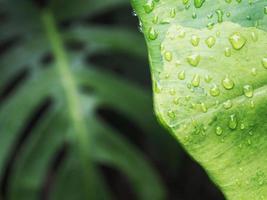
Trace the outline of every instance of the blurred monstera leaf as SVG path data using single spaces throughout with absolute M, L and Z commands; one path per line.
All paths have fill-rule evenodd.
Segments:
M 267 0 L 145 0 L 132 0 L 133 7 L 140 19 L 148 48 L 154 88 L 154 102 L 157 115 L 160 120 L 170 131 L 191 155 L 196 160 L 203 166 L 213 180 L 221 189 L 228 199 L 236 200 L 267 199 L 267 161 L 266 157 L 267 151 L 267 86 Z
M 6 182 L 5 195 L 8 199 L 21 200 L 39 199 L 45 183 L 50 181 L 47 177 L 59 152 L 65 152 L 63 160 L 58 167 L 56 179 L 50 187 L 51 192 L 49 196 L 52 199 L 110 199 L 112 195 L 104 182 L 103 178 L 96 167 L 96 163 L 114 167 L 128 176 L 130 181 L 138 195 L 138 199 L 164 199 L 164 189 L 155 171 L 145 159 L 141 152 L 128 141 L 97 114 L 98 107 L 107 106 L 127 116 L 132 120 L 146 133 L 157 133 L 158 127 L 153 118 L 153 114 L 149 104 L 149 96 L 145 92 L 109 73 L 97 70 L 95 64 L 87 60 L 86 68 L 84 61 L 86 56 L 97 52 L 114 51 L 127 53 L 139 57 L 145 57 L 145 52 L 142 43 L 142 38 L 137 34 L 126 29 L 73 23 L 62 31 L 68 22 L 76 18 L 86 16 L 87 20 L 106 10 L 124 5 L 129 2 L 123 0 L 59 1 L 53 1 L 50 5 L 40 9 L 34 1 L 22 0 L 0 1 L 1 24 L 0 39 L 2 49 L 6 48 L 0 59 L 0 89 L 1 93 L 0 118 L 0 179 Z M 82 51 L 74 51 L 80 44 L 84 45 Z M 5 173 L 7 164 L 9 174 L 7 179 Z M 10 161 L 11 154 L 15 157 Z

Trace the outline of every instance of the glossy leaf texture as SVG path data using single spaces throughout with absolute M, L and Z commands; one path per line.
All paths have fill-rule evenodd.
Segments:
M 267 161 L 266 157 L 267 149 L 267 53 L 267 0 L 153 0 L 132 0 L 133 6 L 140 20 L 147 44 L 154 88 L 154 107 L 160 121 L 177 139 L 194 159 L 202 165 L 214 182 L 223 192 L 227 199 L 234 200 L 267 199 Z
M 105 121 L 98 113 L 100 107 L 106 107 L 116 111 L 130 119 L 145 133 L 144 138 L 153 138 L 152 134 L 161 134 L 160 129 L 153 117 L 153 113 L 150 107 L 150 96 L 144 90 L 121 78 L 100 68 L 87 57 L 99 52 L 121 52 L 132 55 L 137 59 L 144 58 L 146 54 L 142 42 L 142 38 L 138 33 L 125 28 L 94 25 L 91 21 L 98 13 L 127 4 L 125 0 L 81 1 L 54 1 L 46 8 L 39 8 L 33 1 L 23 0 L 8 0 L 0 2 L 1 24 L 0 43 L 7 43 L 8 48 L 0 56 L 0 93 L 2 98 L 0 104 L 0 179 L 7 184 L 5 194 L 9 200 L 24 200 L 39 199 L 46 181 L 50 182 L 50 174 L 59 153 L 63 158 L 57 168 L 55 178 L 50 185 L 49 199 L 112 199 L 112 195 L 97 166 L 102 165 L 109 166 L 125 174 L 129 179 L 139 199 L 163 199 L 165 195 L 165 190 L 155 170 L 138 149 L 115 128 Z M 84 17 L 90 23 L 72 23 L 75 19 Z M 4 174 L 9 166 L 8 177 Z

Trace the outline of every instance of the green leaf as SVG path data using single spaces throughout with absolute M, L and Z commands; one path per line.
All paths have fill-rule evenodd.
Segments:
M 267 199 L 267 138 L 266 134 L 267 126 L 267 85 L 267 27 L 266 0 L 242 1 L 204 0 L 200 1 L 180 0 L 132 0 L 133 6 L 140 19 L 147 44 L 154 88 L 154 100 L 155 110 L 160 121 L 177 139 L 194 159 L 202 165 L 214 182 L 224 193 L 226 198 L 234 200 Z
M 66 155 L 60 165 L 53 184 L 48 195 L 53 199 L 112 199 L 112 195 L 97 168 L 99 164 L 112 167 L 120 171 L 128 177 L 139 199 L 165 199 L 165 189 L 156 171 L 139 150 L 123 137 L 121 133 L 101 118 L 97 113 L 98 109 L 106 106 L 129 118 L 132 123 L 136 123 L 144 133 L 144 140 L 149 137 L 162 134 L 154 118 L 150 104 L 150 97 L 145 90 L 139 88 L 113 74 L 98 70 L 99 66 L 91 61 L 85 62 L 86 56 L 92 56 L 97 53 L 113 51 L 132 55 L 136 58 L 144 58 L 145 54 L 141 38 L 138 33 L 116 26 L 112 28 L 82 23 L 75 23 L 63 31 L 59 30 L 60 22 L 86 16 L 90 18 L 99 13 L 107 11 L 111 7 L 116 8 L 126 4 L 125 1 L 100 1 L 94 0 L 84 4 L 73 1 L 55 1 L 45 10 L 41 10 L 31 1 L 0 1 L 0 11 L 9 17 L 1 26 L 1 30 L 7 30 L 0 33 L 0 42 L 15 41 L 1 56 L 0 63 L 0 94 L 2 95 L 9 84 L 18 81 L 15 88 L 0 103 L 0 178 L 2 182 L 11 151 L 16 148 L 16 154 L 10 170 L 7 182 L 6 198 L 24 200 L 39 199 L 54 161 L 59 151 L 66 147 Z M 83 50 L 75 51 L 68 48 L 68 44 L 81 43 L 85 46 Z M 38 111 L 44 104 L 49 106 L 39 116 L 35 116 Z M 48 63 L 42 61 L 48 54 L 55 58 Z M 33 117 L 39 119 L 30 126 Z M 21 137 L 26 132 L 28 136 Z

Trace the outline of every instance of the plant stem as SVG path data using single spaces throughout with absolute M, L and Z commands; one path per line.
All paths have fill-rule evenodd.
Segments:
M 51 44 L 52 51 L 56 59 L 56 67 L 58 71 L 58 74 L 61 80 L 62 85 L 66 98 L 70 121 L 72 122 L 73 126 L 73 131 L 75 142 L 75 149 L 76 149 L 80 159 L 83 172 L 83 177 L 85 185 L 86 199 L 94 199 L 96 190 L 94 188 L 93 175 L 94 177 L 94 168 L 90 148 L 92 148 L 91 142 L 89 139 L 89 135 L 84 118 L 84 114 L 81 107 L 79 95 L 77 88 L 77 84 L 75 78 L 72 74 L 71 69 L 69 65 L 67 57 L 60 34 L 57 28 L 55 20 L 50 10 L 44 10 L 42 17 L 43 17 L 44 24 L 47 34 L 49 40 Z

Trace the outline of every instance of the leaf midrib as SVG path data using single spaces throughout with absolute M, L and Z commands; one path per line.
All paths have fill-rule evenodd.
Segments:
M 90 151 L 90 140 L 88 140 L 88 134 L 87 127 L 85 121 L 83 117 L 84 116 L 80 102 L 79 93 L 77 89 L 77 83 L 74 76 L 71 71 L 66 52 L 64 48 L 63 43 L 56 25 L 53 15 L 50 10 L 43 10 L 42 16 L 46 33 L 51 46 L 52 53 L 54 54 L 56 62 L 56 66 L 62 87 L 64 91 L 68 109 L 69 115 L 69 120 L 72 121 L 73 129 L 73 134 L 76 141 L 74 143 L 76 147 L 78 155 L 84 175 L 85 192 L 87 199 L 95 199 L 94 196 L 93 182 L 91 174 L 93 173 L 93 168 L 91 160 Z

